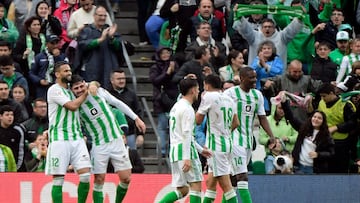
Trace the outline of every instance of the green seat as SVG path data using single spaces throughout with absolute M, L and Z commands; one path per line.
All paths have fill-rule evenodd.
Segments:
M 265 165 L 263 161 L 256 161 L 252 163 L 252 170 L 253 174 L 257 175 L 261 175 L 266 174 L 265 171 Z

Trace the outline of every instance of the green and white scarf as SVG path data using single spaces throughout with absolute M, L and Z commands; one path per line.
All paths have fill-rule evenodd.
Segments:
M 31 50 L 28 56 L 27 55 L 27 59 L 29 70 L 31 69 L 31 65 L 33 61 L 35 56 L 35 52 L 32 50 L 33 46 L 31 35 L 27 34 L 26 37 L 26 48 L 27 48 Z M 45 46 L 46 42 L 45 35 L 41 33 L 39 34 L 41 42 L 42 46 L 41 44 L 41 48 L 40 52 L 41 51 L 45 50 Z
M 287 6 L 281 5 L 252 5 L 238 4 L 238 8 L 234 16 L 234 20 L 240 19 L 242 16 L 246 16 L 254 14 L 274 14 L 291 16 L 300 18 L 301 19 L 305 17 L 305 15 L 303 11 L 300 6 L 294 7 Z

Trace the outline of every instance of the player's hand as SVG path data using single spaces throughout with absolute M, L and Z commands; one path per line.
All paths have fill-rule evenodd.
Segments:
M 136 146 L 139 147 L 143 145 L 144 141 L 144 136 L 142 135 L 138 135 L 136 138 Z
M 201 151 L 201 155 L 205 157 L 206 158 L 210 158 L 212 155 L 211 151 L 209 149 L 205 147 L 204 146 L 202 153 Z
M 183 172 L 185 172 L 185 173 L 189 171 L 191 167 L 191 163 L 190 160 L 184 160 L 184 164 L 182 168 Z
M 144 122 L 138 117 L 135 119 L 135 124 L 140 132 L 144 134 L 146 133 L 146 126 Z
M 100 86 L 100 85 L 97 81 L 93 81 L 89 83 L 88 86 L 88 93 L 93 96 L 96 96 L 97 95 L 97 91 Z

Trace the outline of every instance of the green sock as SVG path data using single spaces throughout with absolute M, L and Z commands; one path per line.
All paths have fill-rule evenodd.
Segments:
M 89 182 L 80 182 L 78 188 L 78 203 L 85 203 L 88 195 L 90 184 Z
M 55 185 L 53 185 L 52 188 L 51 194 L 52 198 L 52 202 L 55 203 L 61 203 L 63 202 L 62 195 L 62 186 L 60 185 L 61 186 Z
M 204 200 L 203 198 L 203 203 L 210 203 L 214 202 L 216 195 L 216 191 L 208 190 L 206 190 Z
M 251 195 L 248 189 L 248 182 L 246 181 L 239 181 L 237 184 L 237 188 L 238 188 L 241 200 L 244 203 L 252 203 Z
M 201 203 L 201 192 L 197 191 L 192 191 L 192 189 L 189 193 L 190 199 L 190 203 Z
M 159 202 L 160 203 L 172 203 L 181 198 L 181 196 L 182 196 L 180 192 L 176 190 L 177 191 L 173 191 L 166 194 Z
M 120 183 L 117 188 L 116 194 L 116 198 L 115 203 L 121 203 L 125 196 L 127 192 L 128 188 L 128 184 L 124 183 Z
M 222 202 L 220 203 L 227 203 L 227 199 L 226 201 L 225 197 L 223 193 Z
M 227 203 L 237 203 L 237 200 L 235 191 L 232 189 L 231 190 L 225 193 L 224 194 L 225 199 Z
M 94 189 L 93 194 L 93 202 L 96 203 L 103 203 L 103 198 L 104 200 L 103 196 L 103 192 L 101 191 L 95 191 Z

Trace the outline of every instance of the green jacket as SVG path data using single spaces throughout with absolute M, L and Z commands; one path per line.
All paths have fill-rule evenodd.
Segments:
M 19 37 L 19 33 L 17 29 L 13 23 L 9 20 L 4 18 L 0 20 L 0 40 L 6 41 L 14 45 L 17 40 Z

